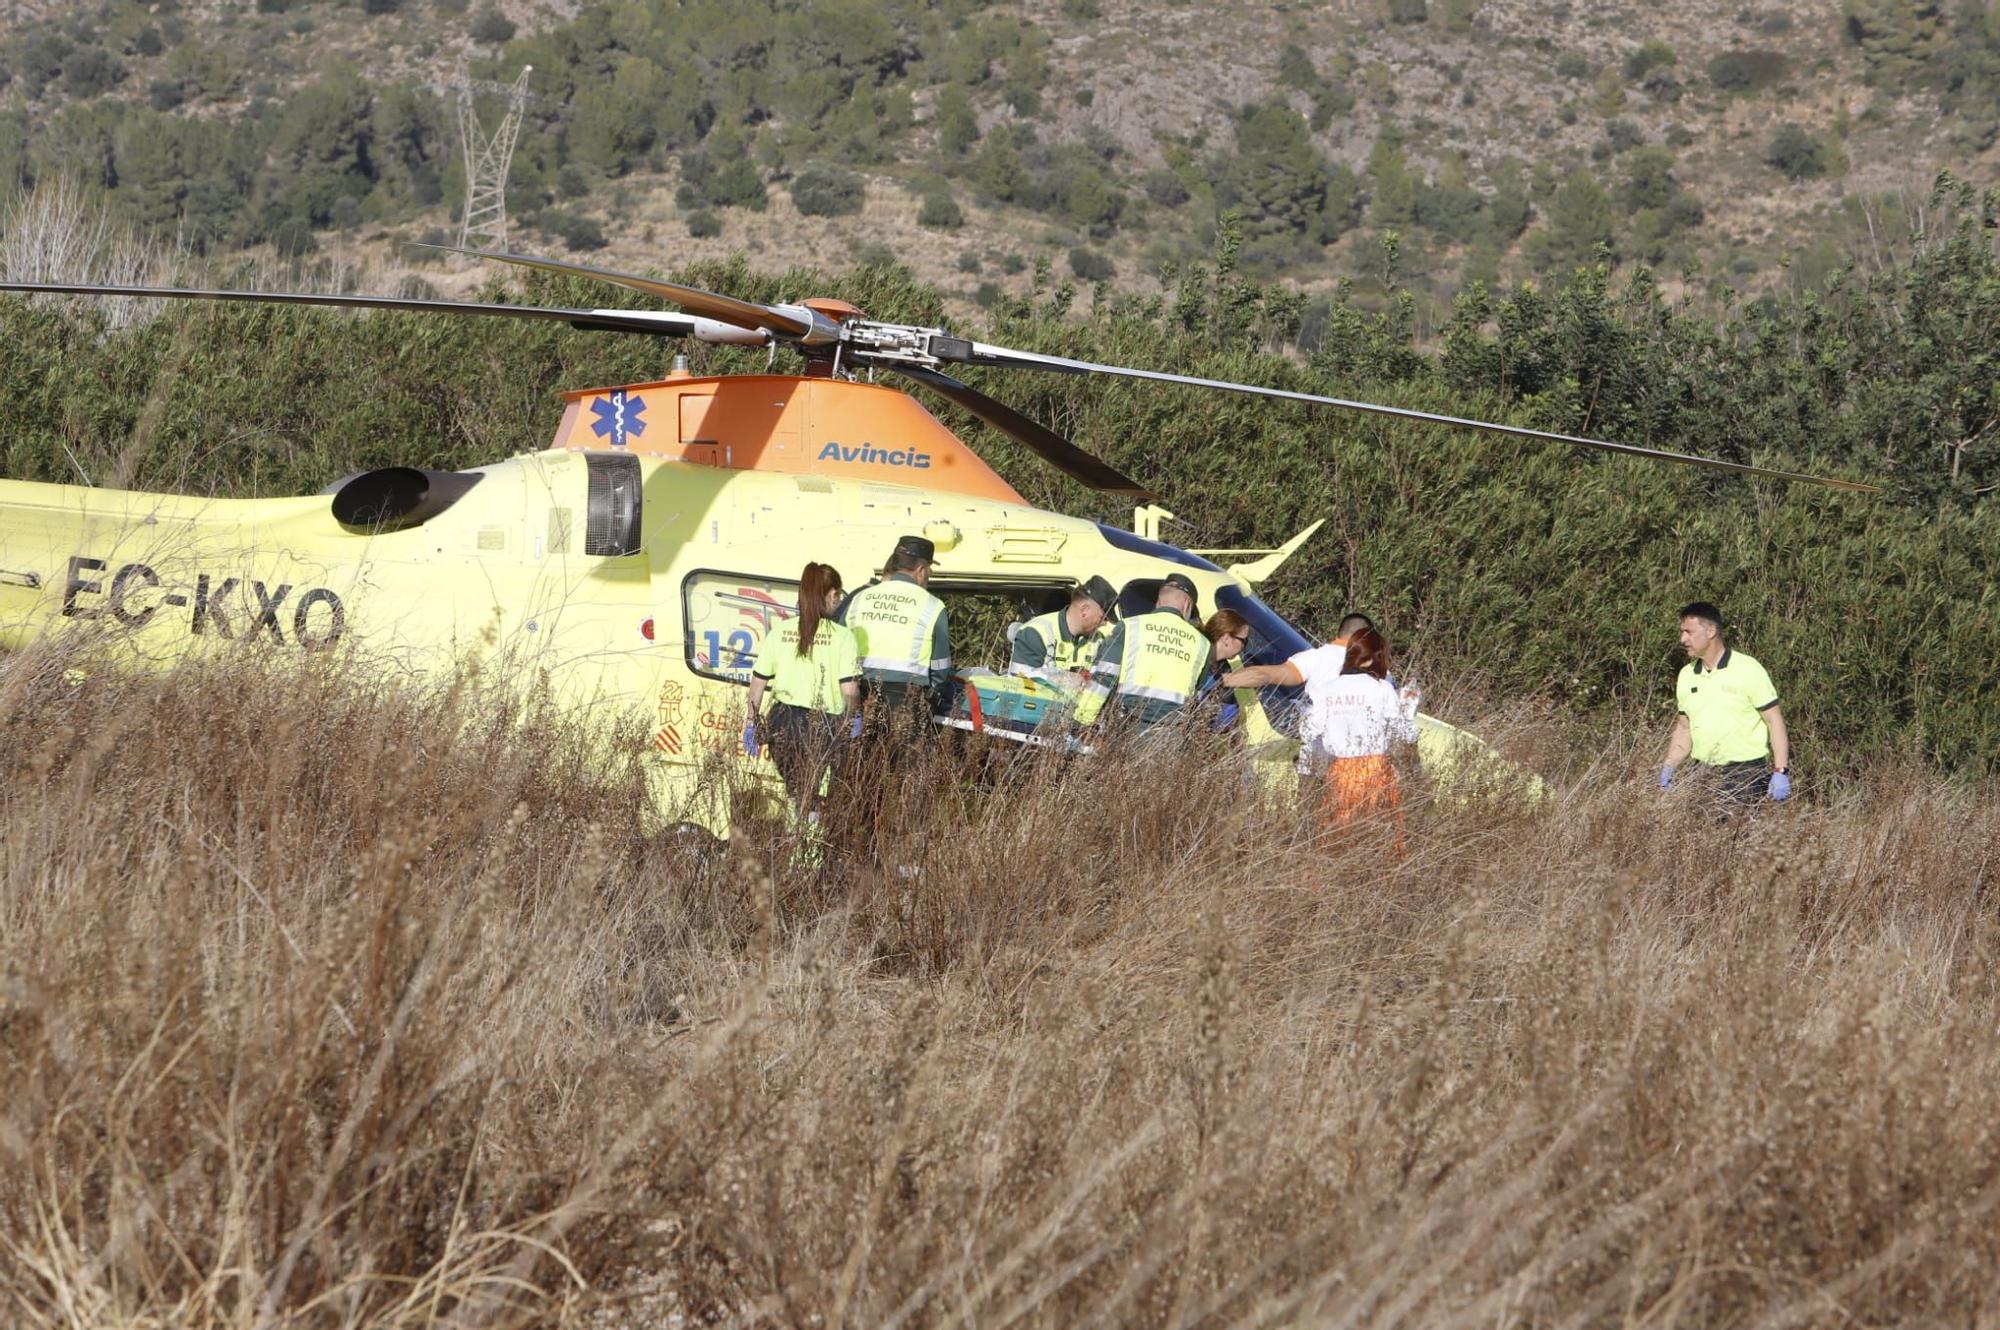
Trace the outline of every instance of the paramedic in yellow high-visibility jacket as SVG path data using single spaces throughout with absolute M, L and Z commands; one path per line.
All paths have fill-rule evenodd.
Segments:
M 782 620 L 762 644 L 755 661 L 747 699 L 750 721 L 745 748 L 754 756 L 760 747 L 767 748 L 798 813 L 810 816 L 819 797 L 824 778 L 849 730 L 849 720 L 859 703 L 860 673 L 857 642 L 852 632 L 832 618 L 841 602 L 841 575 L 829 565 L 809 561 L 802 572 L 798 616 Z M 767 691 L 772 703 L 767 715 L 760 709 Z
M 1759 801 L 1766 792 L 1776 802 L 1790 797 L 1789 739 L 1776 690 L 1763 666 L 1752 657 L 1728 647 L 1723 640 L 1722 611 L 1710 602 L 1693 602 L 1680 610 L 1680 643 L 1690 659 L 1677 676 L 1677 717 L 1664 756 L 1658 783 L 1663 790 L 1673 783 L 1679 766 L 1689 758 L 1713 771 L 1722 801 L 1745 805 Z

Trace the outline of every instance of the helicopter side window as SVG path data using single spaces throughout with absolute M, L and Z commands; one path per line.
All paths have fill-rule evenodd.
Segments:
M 797 615 L 798 581 L 754 574 L 704 569 L 691 572 L 683 582 L 684 659 L 695 674 L 747 686 L 758 652 L 775 625 Z
M 586 555 L 614 557 L 639 553 L 642 547 L 642 489 L 640 464 L 636 456 L 592 453 L 585 456 L 588 484 L 584 551 Z
M 1160 578 L 1136 578 L 1125 583 L 1118 596 L 1118 614 L 1121 620 L 1135 614 L 1145 613 L 1156 608 L 1159 592 L 1164 580 Z M 1197 624 L 1206 617 L 1207 612 L 1197 597 L 1193 613 Z

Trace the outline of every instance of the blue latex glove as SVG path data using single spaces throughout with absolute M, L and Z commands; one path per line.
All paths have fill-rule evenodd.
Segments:
M 1674 765 L 1668 764 L 1662 767 L 1659 776 L 1659 788 L 1663 790 L 1668 789 L 1672 784 L 1676 769 Z
M 852 717 L 848 732 L 849 740 L 858 740 L 862 733 L 862 714 L 857 710 Z
M 759 757 L 761 752 L 756 718 L 752 717 L 746 723 L 743 734 L 743 746 L 745 754 L 753 759 Z
M 1784 772 L 1774 772 L 1770 778 L 1769 789 L 1770 798 L 1774 801 L 1782 801 L 1788 798 L 1791 792 L 1791 782 L 1788 774 Z

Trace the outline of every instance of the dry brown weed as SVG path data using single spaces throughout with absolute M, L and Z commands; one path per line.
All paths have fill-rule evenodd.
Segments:
M 129 679 L 35 651 L 0 662 L 0 733 L 13 759 L 0 790 L 0 1302 L 10 1323 L 36 1326 L 764 1323 L 878 1325 L 1829 1325 L 1991 1320 L 2000 1310 L 1992 861 L 2000 799 L 1917 770 L 1886 771 L 1855 793 L 1726 825 L 1652 792 L 1642 771 L 1561 783 L 1549 812 L 1411 803 L 1407 858 L 1370 830 L 1333 842 L 1247 797 L 1238 772 L 1207 749 L 1110 763 L 941 752 L 884 792 L 873 839 L 840 841 L 815 865 L 773 820 L 752 823 L 721 853 L 646 827 L 634 752 L 468 685 L 387 693 L 342 669 L 230 662 Z

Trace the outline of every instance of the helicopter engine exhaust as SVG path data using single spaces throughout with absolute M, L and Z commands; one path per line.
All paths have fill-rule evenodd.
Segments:
M 337 522 L 351 533 L 361 534 L 394 532 L 416 527 L 446 510 L 485 477 L 479 474 L 401 467 L 386 467 L 362 473 L 342 483 L 332 497 L 331 511 Z

